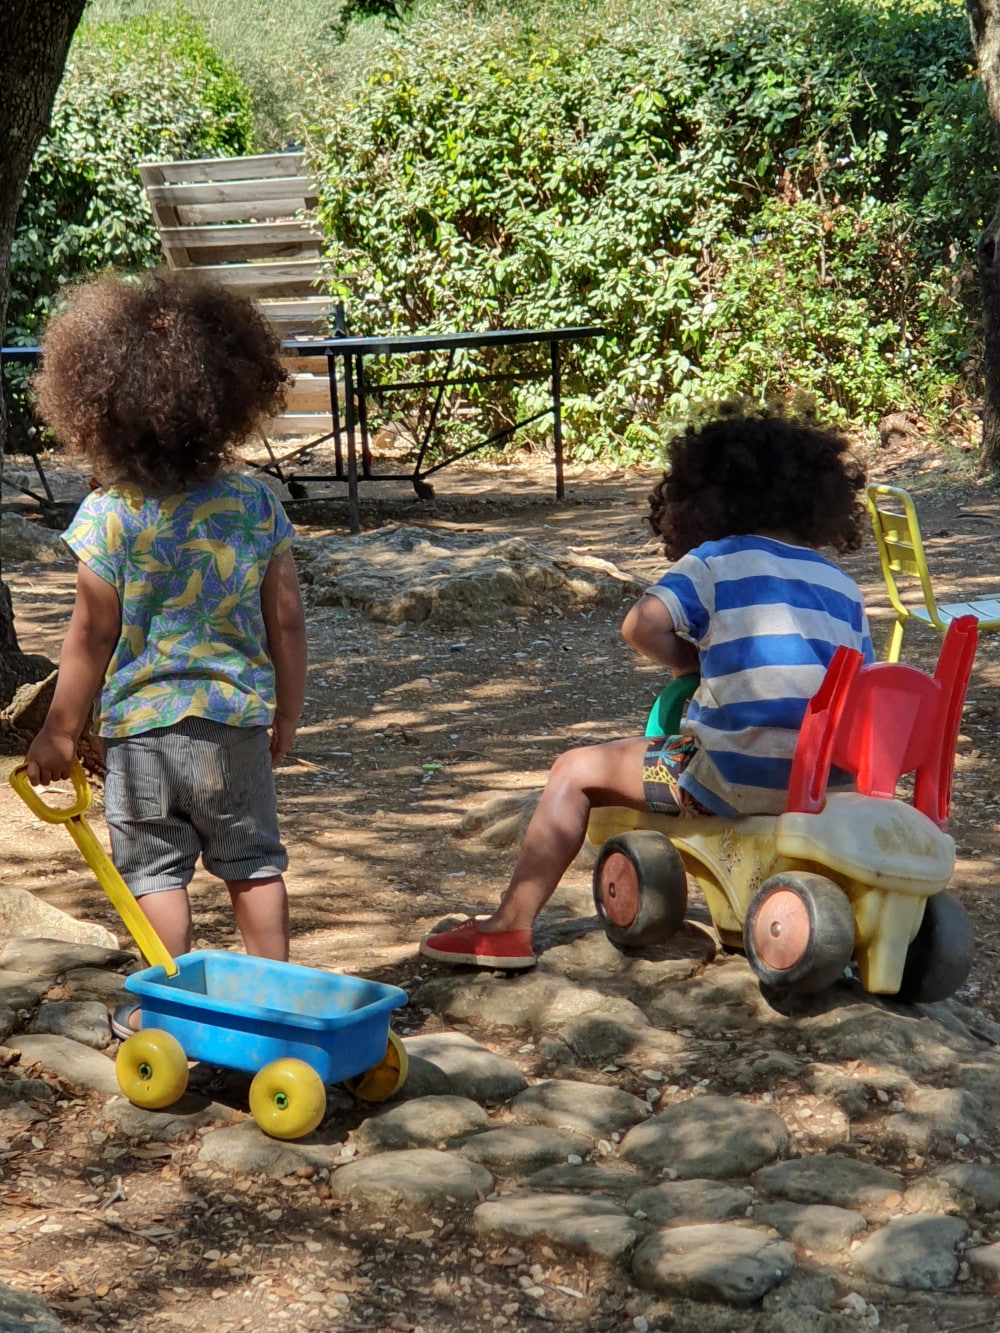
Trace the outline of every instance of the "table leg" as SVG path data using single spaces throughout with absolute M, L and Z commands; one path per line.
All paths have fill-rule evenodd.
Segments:
M 349 353 L 345 358 L 345 416 L 347 451 L 347 474 L 349 526 L 352 534 L 358 534 L 361 530 L 358 491 L 358 480 L 354 392 L 354 359 Z
M 554 432 L 554 455 L 557 499 L 563 499 L 564 493 L 563 448 L 561 410 L 561 374 L 559 344 L 557 340 L 550 343 L 551 357 L 551 379 Z

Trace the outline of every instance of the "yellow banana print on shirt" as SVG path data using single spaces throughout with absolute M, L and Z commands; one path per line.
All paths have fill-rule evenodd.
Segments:
M 236 559 L 236 552 L 230 544 L 217 539 L 199 538 L 182 544 L 179 549 L 193 549 L 200 550 L 210 553 L 213 557 L 219 574 L 224 580 L 228 580 L 231 576 L 235 567 Z
M 203 577 L 200 571 L 194 571 L 189 578 L 184 592 L 178 596 L 164 603 L 165 608 L 174 609 L 185 609 L 194 605 L 201 595 L 203 586 Z
M 106 528 L 106 543 L 109 553 L 115 553 L 119 549 L 124 535 L 124 527 L 118 515 L 113 512 L 107 515 Z
M 122 625 L 121 636 L 128 644 L 133 658 L 138 658 L 144 651 L 146 644 L 146 637 L 144 629 L 138 625 Z
M 202 523 L 205 519 L 224 512 L 243 512 L 244 506 L 240 501 L 234 498 L 218 498 L 204 502 L 195 510 L 192 516 L 192 524 Z

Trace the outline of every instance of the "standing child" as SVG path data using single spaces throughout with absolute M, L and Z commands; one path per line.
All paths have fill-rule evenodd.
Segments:
M 132 283 L 106 278 L 80 287 L 48 327 L 36 389 L 42 415 L 70 451 L 87 460 L 101 486 L 86 498 L 63 537 L 79 560 L 75 603 L 62 650 L 55 694 L 44 725 L 27 753 L 27 776 L 37 785 L 68 777 L 79 737 L 98 697 L 95 731 L 105 740 L 106 810 L 115 865 L 173 956 L 191 948 L 191 912 L 187 889 L 200 853 L 207 870 L 225 881 L 247 953 L 280 960 L 288 958 L 287 855 L 279 834 L 272 768 L 291 747 L 303 702 L 307 659 L 303 608 L 290 546 L 293 532 L 280 504 L 263 482 L 231 471 L 232 448 L 282 407 L 286 377 L 271 328 L 250 301 L 222 289 L 162 271 Z M 138 1006 L 123 1006 L 111 1021 L 117 1036 L 126 1036 L 141 1023 Z
M 556 760 L 526 834 L 507 890 L 493 914 L 424 938 L 420 953 L 438 961 L 516 970 L 533 966 L 532 924 L 582 846 L 592 807 L 613 805 L 674 815 L 738 816 L 784 810 L 791 762 L 804 712 L 838 646 L 845 645 L 874 658 L 862 596 L 854 581 L 817 552 L 827 546 L 843 554 L 861 546 L 865 475 L 843 437 L 831 431 L 775 416 L 723 418 L 676 440 L 668 451 L 668 469 L 651 498 L 650 524 L 675 564 L 626 614 L 621 635 L 634 649 L 677 674 L 700 674 L 681 737 L 624 739 L 567 751 Z

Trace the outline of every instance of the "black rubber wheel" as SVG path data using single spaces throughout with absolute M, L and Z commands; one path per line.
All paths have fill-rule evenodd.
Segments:
M 755 891 L 746 910 L 743 935 L 746 957 L 762 985 L 785 993 L 808 994 L 825 990 L 842 976 L 853 956 L 855 940 L 855 923 L 850 903 L 842 889 L 832 881 L 815 873 L 789 871 L 772 876 Z
M 687 907 L 687 881 L 683 861 L 669 839 L 654 830 L 637 830 L 610 838 L 602 846 L 593 872 L 593 891 L 596 910 L 608 939 L 620 948 L 634 949 L 665 942 L 680 929 Z
M 942 891 L 928 898 L 921 925 L 908 950 L 898 997 L 906 1003 L 930 1003 L 950 997 L 963 984 L 971 968 L 974 944 L 972 922 L 962 903 L 952 894 Z

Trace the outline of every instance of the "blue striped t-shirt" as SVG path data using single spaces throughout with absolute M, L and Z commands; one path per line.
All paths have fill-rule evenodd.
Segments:
M 862 594 L 852 579 L 814 550 L 759 536 L 738 536 L 703 544 L 677 561 L 660 582 L 646 590 L 665 604 L 678 635 L 691 641 L 699 651 L 701 681 L 688 709 L 685 731 L 698 739 L 698 749 L 681 779 L 681 786 L 706 807 L 724 816 L 784 811 L 792 758 L 807 703 L 819 688 L 830 660 L 841 644 L 861 651 L 867 663 L 874 658 Z

